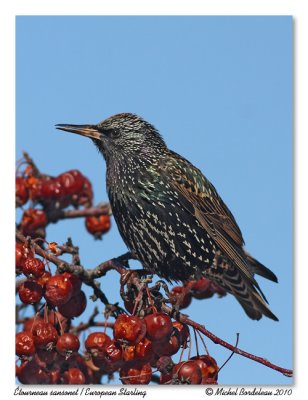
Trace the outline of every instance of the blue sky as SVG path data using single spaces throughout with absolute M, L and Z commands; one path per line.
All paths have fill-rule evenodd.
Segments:
M 16 118 L 17 140 L 17 158 L 24 149 L 31 154 L 43 172 L 55 175 L 72 168 L 78 168 L 93 181 L 96 202 L 106 200 L 105 183 L 105 166 L 103 160 L 89 140 L 54 130 L 55 123 L 95 123 L 115 113 L 132 112 L 139 114 L 158 128 L 171 148 L 187 158 L 202 170 L 214 185 L 235 216 L 244 236 L 247 250 L 276 273 L 279 279 L 278 285 L 262 279 L 258 280 L 270 303 L 271 310 L 281 319 L 278 323 L 265 318 L 258 322 L 250 321 L 232 295 L 222 299 L 196 300 L 185 312 L 222 338 L 233 343 L 240 331 L 239 347 L 287 368 L 292 368 L 293 323 L 292 200 L 292 89 L 292 17 L 17 17 Z M 49 228 L 47 240 L 61 242 L 69 236 L 80 246 L 83 265 L 90 267 L 126 251 L 115 225 L 102 242 L 95 241 L 86 233 L 82 220 L 62 222 Z M 230 362 L 221 372 L 219 382 L 223 384 L 290 384 L 291 380 L 254 362 L 235 355 Z M 101 283 L 110 301 L 118 301 L 118 277 L 111 273 Z M 230 353 L 206 340 L 212 355 L 221 365 Z

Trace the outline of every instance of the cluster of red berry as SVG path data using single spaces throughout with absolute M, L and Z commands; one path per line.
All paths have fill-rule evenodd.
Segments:
M 22 362 L 20 365 L 16 365 L 16 375 L 21 383 L 26 384 L 72 384 L 99 383 L 101 375 L 100 376 L 87 365 L 86 359 L 79 354 L 80 342 L 79 337 L 75 334 L 67 332 L 63 332 L 59 335 L 59 330 L 55 321 L 55 316 L 60 322 L 62 331 L 65 324 L 67 325 L 67 320 L 62 317 L 57 313 L 51 312 L 46 320 L 37 317 L 27 320 L 24 325 L 24 330 L 16 334 L 16 353 Z
M 52 307 L 57 307 L 60 313 L 67 318 L 72 318 L 77 317 L 82 314 L 86 307 L 87 302 L 85 294 L 81 289 L 82 282 L 79 278 L 67 272 L 61 274 L 53 275 L 48 271 L 46 271 L 44 262 L 40 259 L 35 257 L 30 249 L 20 243 L 16 243 L 16 272 L 24 274 L 27 278 L 19 287 L 18 292 L 20 300 L 25 304 L 37 304 L 44 297 L 47 303 Z
M 29 165 L 24 172 L 23 176 L 16 176 L 16 204 L 20 206 L 24 205 L 29 199 L 34 202 L 38 202 L 44 205 L 53 205 L 53 207 L 64 208 L 70 205 L 78 206 L 82 205 L 89 206 L 92 204 L 93 195 L 92 186 L 89 180 L 77 170 L 71 170 L 63 173 L 55 177 L 35 173 Z
M 29 208 L 24 211 L 19 226 L 20 231 L 26 236 L 45 238 L 46 234 L 46 227 L 49 222 L 49 216 L 50 210 L 61 209 L 71 206 L 75 208 L 82 206 L 87 208 L 92 206 L 93 196 L 93 192 L 91 182 L 79 170 L 71 170 L 63 173 L 55 177 L 39 173 L 29 164 L 22 173 L 22 175 L 16 177 L 16 207 L 23 207 L 29 200 L 34 205 L 39 205 L 43 208 Z M 109 230 L 111 226 L 111 220 L 109 215 L 102 215 L 98 216 L 87 216 L 85 219 L 85 226 L 89 233 L 93 234 L 95 238 L 99 238 Z
M 184 286 L 177 286 L 173 287 L 170 293 L 170 302 L 175 305 L 176 305 L 181 309 L 187 308 L 191 304 L 192 298 L 198 299 L 202 299 L 209 298 L 216 294 L 220 297 L 226 296 L 226 291 L 217 285 L 213 282 L 204 277 L 196 281 L 191 281 L 187 282 Z
M 170 357 L 177 353 L 181 348 L 185 348 L 189 340 L 189 330 L 188 326 L 177 321 L 173 321 L 167 314 L 155 312 L 142 319 L 136 316 L 122 314 L 116 319 L 113 330 L 113 339 L 104 332 L 94 332 L 89 334 L 84 343 L 86 351 L 84 358 L 79 354 L 80 342 L 76 334 L 66 332 L 59 335 L 55 319 L 55 314 L 60 322 L 62 332 L 68 325 L 66 318 L 52 311 L 46 321 L 38 317 L 30 319 L 24 324 L 24 330 L 16 334 L 16 354 L 23 362 L 17 368 L 17 376 L 21 383 L 28 384 L 57 383 L 72 384 L 98 383 L 102 375 L 109 375 L 117 371 L 123 384 L 147 384 L 152 380 L 153 369 L 160 372 L 159 383 L 164 384 L 216 384 L 219 369 L 215 360 L 210 355 L 197 355 L 185 361 L 181 361 L 175 364 Z
M 135 316 L 122 314 L 116 320 L 114 326 L 114 338 L 103 353 L 92 353 L 92 349 L 87 347 L 86 343 L 87 350 L 91 353 L 94 364 L 104 368 L 105 366 L 118 369 L 121 381 L 125 384 L 148 384 L 152 377 L 152 368 L 157 369 L 160 373 L 160 384 L 200 384 L 215 383 L 217 379 L 218 368 L 215 360 L 208 355 L 200 356 L 196 356 L 192 359 L 174 364 L 171 357 L 187 346 L 190 337 L 188 326 L 177 321 L 172 321 L 168 314 L 158 312 L 154 312 L 142 318 Z M 111 361 L 116 361 L 115 365 Z

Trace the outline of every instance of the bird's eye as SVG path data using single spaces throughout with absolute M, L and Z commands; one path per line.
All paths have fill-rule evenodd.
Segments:
M 111 138 L 113 139 L 114 138 L 118 138 L 120 135 L 120 131 L 117 129 L 109 129 L 104 131 L 105 135 L 106 135 Z

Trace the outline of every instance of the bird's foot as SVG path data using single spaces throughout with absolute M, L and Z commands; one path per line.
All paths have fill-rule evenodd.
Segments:
M 172 305 L 170 313 L 170 317 L 176 320 L 179 320 L 180 315 L 179 306 L 180 305 Z

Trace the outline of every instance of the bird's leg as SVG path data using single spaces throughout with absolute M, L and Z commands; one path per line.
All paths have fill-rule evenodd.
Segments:
M 161 287 L 163 288 L 167 296 L 168 294 L 168 297 L 170 292 L 168 286 L 163 280 L 158 280 L 155 284 L 151 289 L 151 290 L 155 291 L 155 290 L 159 291 Z
M 181 314 L 179 310 L 179 304 L 176 304 L 172 305 L 170 313 L 170 317 L 176 319 L 174 320 L 179 320 Z
M 152 282 L 153 276 L 153 275 L 148 273 L 148 271 L 147 271 L 143 269 L 139 270 L 136 270 L 136 271 L 140 277 L 141 283 L 142 283 L 146 285 Z
M 137 275 L 140 281 L 140 283 L 151 283 L 153 275 L 149 274 L 149 271 L 144 269 L 131 269 L 128 271 L 132 274 L 128 274 L 130 279 L 132 275 L 135 279 L 136 278 L 136 274 Z

